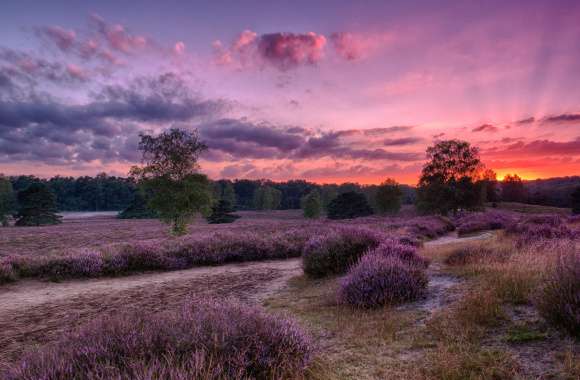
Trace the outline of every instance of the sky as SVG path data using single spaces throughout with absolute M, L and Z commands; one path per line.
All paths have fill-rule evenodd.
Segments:
M 527 179 L 580 175 L 580 2 L 560 0 L 484 1 L 175 1 L 57 1 L 3 0 L 0 15 L 0 174 L 29 174 L 45 177 L 56 175 L 126 175 L 131 166 L 140 163 L 139 133 L 158 133 L 170 128 L 196 129 L 209 148 L 200 161 L 202 171 L 212 178 L 301 179 L 322 183 L 337 182 L 379 183 L 388 177 L 407 184 L 415 184 L 425 161 L 425 149 L 440 140 L 461 138 L 480 148 L 481 160 L 501 177 L 514 172 Z

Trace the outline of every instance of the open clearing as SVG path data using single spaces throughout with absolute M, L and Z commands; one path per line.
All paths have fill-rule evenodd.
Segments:
M 294 317 L 313 337 L 320 353 L 314 371 L 308 375 L 314 379 L 488 379 L 580 379 L 580 344 L 547 325 L 532 306 L 505 304 L 500 317 L 489 326 L 461 326 L 453 313 L 468 301 L 473 305 L 485 304 L 485 299 L 470 299 L 478 282 L 477 277 L 449 268 L 444 260 L 454 247 L 494 242 L 501 233 L 485 231 L 459 238 L 455 232 L 425 243 L 419 252 L 433 261 L 427 270 L 429 281 L 427 297 L 412 303 L 370 311 L 354 310 L 336 302 L 337 277 L 313 280 L 303 276 L 301 258 L 202 267 L 166 272 L 148 272 L 121 277 L 52 282 L 27 279 L 0 287 L 0 366 L 11 365 L 31 348 L 55 341 L 63 334 L 96 318 L 129 310 L 162 311 L 178 307 L 188 298 L 226 298 L 264 306 L 267 310 Z M 2 245 L 4 254 L 14 247 L 22 254 L 48 252 L 42 249 L 44 236 L 54 253 L 63 249 L 62 242 L 66 241 L 66 249 L 82 247 L 84 242 L 101 236 L 100 244 L 116 243 L 130 236 L 132 241 L 166 237 L 165 227 L 155 221 L 120 221 L 102 216 L 95 218 L 67 219 L 60 232 L 70 237 L 54 236 L 59 226 L 24 229 L 8 229 L 9 234 L 1 238 L 11 246 Z M 310 225 L 294 212 L 246 213 L 239 223 L 227 226 L 228 230 L 268 232 L 270 228 L 292 228 Z M 193 234 L 222 228 L 199 223 L 192 227 Z

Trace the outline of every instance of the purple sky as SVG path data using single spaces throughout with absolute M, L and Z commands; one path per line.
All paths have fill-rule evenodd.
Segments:
M 139 7 L 120 1 L 7 1 L 3 1 L 0 16 L 0 171 L 6 174 L 77 175 L 105 172 L 122 175 L 140 158 L 135 148 L 139 131 L 158 132 L 168 127 L 197 128 L 211 149 L 203 158 L 202 169 L 213 178 L 301 178 L 321 182 L 340 181 L 379 182 L 389 176 L 405 183 L 415 183 L 424 160 L 424 149 L 438 139 L 463 138 L 480 147 L 485 163 L 502 175 L 515 172 L 526 178 L 580 174 L 580 1 L 481 1 L 273 2 L 239 2 L 141 1 Z

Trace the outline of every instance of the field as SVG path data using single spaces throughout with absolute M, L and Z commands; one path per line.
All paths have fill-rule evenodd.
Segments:
M 166 226 L 154 220 L 118 220 L 109 214 L 66 218 L 61 226 L 0 229 L 0 251 L 4 280 L 0 288 L 0 363 L 10 378 L 35 378 L 16 371 L 20 363 L 38 363 L 37 359 L 54 351 L 73 356 L 66 341 L 74 331 L 89 334 L 95 321 L 133 313 L 154 320 L 182 307 L 184 303 L 210 299 L 259 308 L 260 312 L 292 319 L 309 338 L 312 353 L 300 358 L 298 366 L 278 371 L 278 377 L 324 379 L 580 379 L 580 343 L 575 329 L 580 321 L 577 275 L 580 271 L 578 236 L 580 224 L 572 218 L 542 214 L 521 213 L 512 206 L 484 213 L 460 215 L 451 219 L 413 216 L 411 211 L 400 217 L 371 217 L 339 222 L 305 220 L 299 211 L 241 212 L 242 218 L 233 224 L 209 225 L 199 220 L 190 227 L 190 234 L 182 238 L 169 237 Z M 344 279 L 343 273 L 320 276 L 305 275 L 309 251 L 331 237 L 348 242 L 378 239 L 398 247 L 415 247 L 428 283 L 423 294 L 415 299 L 381 307 L 359 308 L 345 304 L 339 296 Z M 169 370 L 162 366 L 138 378 L 158 378 Z M 287 363 L 297 356 L 286 349 Z M 213 377 L 204 372 L 196 372 L 201 377 Z

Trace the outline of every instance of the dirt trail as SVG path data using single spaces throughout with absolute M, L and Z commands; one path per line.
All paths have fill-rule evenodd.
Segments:
M 225 297 L 237 299 L 244 302 L 260 304 L 263 300 L 283 289 L 291 278 L 301 274 L 301 259 L 295 259 L 231 264 L 213 267 L 202 267 L 179 271 L 146 273 L 125 277 L 67 281 L 58 283 L 28 280 L 0 287 L 0 366 L 18 359 L 23 352 L 38 344 L 45 344 L 57 338 L 62 334 L 99 316 L 118 313 L 122 310 L 159 311 L 178 306 L 188 297 Z M 431 312 L 444 305 L 447 292 L 458 280 L 442 272 L 441 266 L 434 263 L 429 270 L 430 281 L 428 298 L 417 305 L 421 309 Z M 429 246 L 489 237 L 483 234 L 478 237 L 458 238 L 454 236 L 447 236 L 425 244 Z

